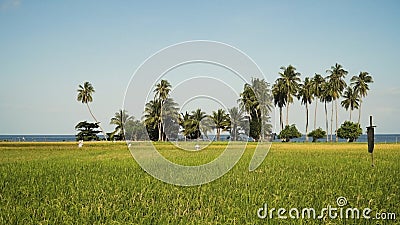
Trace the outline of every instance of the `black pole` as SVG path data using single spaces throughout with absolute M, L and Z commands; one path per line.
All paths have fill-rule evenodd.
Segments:
M 374 128 L 377 126 L 373 126 L 372 120 L 372 116 L 370 116 L 370 126 L 367 127 L 368 146 L 368 152 L 371 153 L 372 168 L 374 165 L 374 159 L 373 155 L 374 145 Z

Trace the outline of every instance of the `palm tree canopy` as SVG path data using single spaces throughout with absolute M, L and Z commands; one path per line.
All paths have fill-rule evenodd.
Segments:
M 357 93 L 353 88 L 349 87 L 347 87 L 345 91 L 343 96 L 344 98 L 344 100 L 342 100 L 341 104 L 346 110 L 350 109 L 351 110 L 358 109 L 360 100 Z
M 226 113 L 225 110 L 221 109 L 216 110 L 218 111 L 213 111 L 211 116 L 210 117 L 213 121 L 217 129 L 221 129 L 225 131 L 225 130 L 229 129 L 231 123 L 230 120 L 229 114 Z
M 311 81 L 312 91 L 313 95 L 317 98 L 320 98 L 322 94 L 322 90 L 325 80 L 320 74 L 315 74 Z
M 365 97 L 367 94 L 368 89 L 369 91 L 369 83 L 373 83 L 372 75 L 371 77 L 368 72 L 359 72 L 361 73 L 357 76 L 353 76 L 350 81 L 351 81 L 351 85 L 353 85 L 355 90 L 359 95 L 361 97 Z
M 134 117 L 129 115 L 126 110 L 122 110 L 122 109 L 117 112 L 116 112 L 114 117 L 110 119 L 110 124 L 116 125 L 117 126 L 115 130 L 117 131 L 118 130 L 123 129 L 124 126 L 128 121 L 133 120 L 134 120 Z
M 307 76 L 304 81 L 304 83 L 300 84 L 299 89 L 298 97 L 301 101 L 302 104 L 311 104 L 312 101 L 314 97 L 313 98 L 312 89 L 312 83 L 311 81 Z
M 345 77 L 348 73 L 340 64 L 336 63 L 335 66 L 331 66 L 331 69 L 326 72 L 330 74 L 327 77 L 329 84 L 330 82 L 331 93 L 334 100 L 340 97 L 344 89 L 347 85 L 344 79 Z
M 285 87 L 282 79 L 277 79 L 272 87 L 272 93 L 274 101 L 274 105 L 280 107 L 278 108 L 282 108 L 287 105 L 286 104 L 287 100 L 287 96 L 285 92 Z
M 95 91 L 91 83 L 87 81 L 85 82 L 84 82 L 83 86 L 81 85 L 79 85 L 79 89 L 77 91 L 78 93 L 77 97 L 77 101 L 82 101 L 80 102 L 85 103 L 91 102 L 93 101 L 92 94 L 96 92 Z
M 154 92 L 156 93 L 155 97 L 157 97 L 162 100 L 164 101 L 166 100 L 168 96 L 172 86 L 171 85 L 167 80 L 161 80 L 160 83 L 157 84 L 155 89 Z
M 287 67 L 283 67 L 279 68 L 284 71 L 283 72 L 279 72 L 280 78 L 278 78 L 278 82 L 282 82 L 284 86 L 284 90 L 287 95 L 287 102 L 292 104 L 293 100 L 293 95 L 296 95 L 299 88 L 299 82 L 301 82 L 301 80 L 299 76 L 302 75 L 298 72 L 296 72 L 296 68 L 294 66 L 290 65 Z

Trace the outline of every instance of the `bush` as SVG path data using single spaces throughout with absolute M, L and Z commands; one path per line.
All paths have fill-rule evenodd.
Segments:
M 337 132 L 338 137 L 341 138 L 346 139 L 349 141 L 347 142 L 352 142 L 358 138 L 362 133 L 362 130 L 359 124 L 358 123 L 354 123 L 350 121 L 345 121 L 340 127 Z
M 317 142 L 317 140 L 322 138 L 326 136 L 326 132 L 323 130 L 321 129 L 323 128 L 320 128 L 316 129 L 312 131 L 308 134 L 308 136 L 313 138 L 313 141 L 311 142 Z
M 296 124 L 291 124 L 293 125 L 286 125 L 284 129 L 282 130 L 278 136 L 279 139 L 283 139 L 283 142 L 288 142 L 293 138 L 298 138 L 302 136 L 302 135 L 298 130 L 295 125 Z

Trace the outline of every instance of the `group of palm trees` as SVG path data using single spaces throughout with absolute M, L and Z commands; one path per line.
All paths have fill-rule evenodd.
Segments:
M 333 119 L 335 113 L 336 124 L 335 135 L 338 142 L 338 101 L 343 98 L 340 104 L 351 113 L 348 121 L 352 121 L 352 110 L 359 109 L 357 124 L 360 124 L 362 100 L 367 96 L 369 89 L 369 84 L 374 82 L 369 72 L 361 72 L 350 79 L 350 86 L 346 83 L 345 79 L 348 72 L 340 64 L 336 64 L 326 71 L 327 77 L 315 73 L 313 78 L 306 77 L 302 82 L 299 74 L 294 66 L 282 67 L 279 76 L 271 88 L 264 79 L 253 78 L 251 83 L 245 84 L 243 91 L 238 99 L 239 107 L 230 108 L 227 112 L 223 109 L 218 109 L 209 115 L 200 109 L 178 114 L 178 104 L 170 97 L 171 85 L 167 80 L 162 80 L 155 85 L 154 98 L 145 105 L 143 121 L 135 120 L 127 114 L 125 110 L 121 110 L 115 114 L 110 123 L 117 126 L 112 135 L 118 133 L 125 139 L 125 127 L 128 121 L 132 126 L 137 128 L 133 133 L 145 127 L 151 140 L 163 141 L 173 138 L 178 138 L 178 132 L 188 139 L 198 139 L 203 135 L 208 138 L 208 132 L 215 130 L 218 141 L 222 131 L 230 131 L 232 140 L 238 140 L 240 134 L 246 134 L 256 140 L 267 138 L 273 130 L 270 121 L 270 113 L 274 105 L 279 108 L 279 129 L 284 130 L 283 115 L 283 108 L 286 107 L 286 120 L 285 127 L 289 126 L 289 107 L 296 97 L 305 106 L 306 118 L 306 141 L 308 141 L 309 117 L 309 106 L 315 101 L 314 114 L 314 130 L 317 130 L 317 116 L 318 102 L 323 102 L 325 114 L 325 128 L 327 135 L 329 126 L 328 117 L 328 104 L 331 103 L 330 141 L 333 141 Z M 95 91 L 92 85 L 88 82 L 84 82 L 84 84 L 79 86 L 77 100 L 85 104 L 93 118 L 99 126 L 105 138 L 110 135 L 106 134 L 89 107 L 89 102 L 93 101 L 92 95 Z M 329 142 L 329 134 L 325 138 Z
M 144 123 L 151 139 L 153 140 L 164 141 L 168 139 L 174 139 L 178 138 L 178 133 L 182 133 L 185 138 L 193 139 L 197 139 L 204 135 L 208 138 L 207 133 L 215 129 L 216 131 L 216 139 L 220 140 L 221 131 L 226 131 L 230 129 L 231 123 L 229 115 L 225 110 L 220 109 L 213 111 L 211 115 L 208 115 L 200 109 L 196 109 L 190 113 L 187 112 L 179 114 L 177 105 L 171 97 L 170 98 L 171 84 L 166 80 L 162 80 L 156 84 L 154 91 L 154 99 L 150 100 L 145 106 L 144 115 Z M 158 134 L 155 134 L 154 130 L 158 130 Z
M 327 104 L 331 102 L 331 114 L 330 141 L 333 141 L 333 117 L 335 108 L 336 129 L 334 134 L 337 134 L 338 126 L 338 100 L 343 97 L 341 104 L 345 109 L 350 111 L 350 122 L 353 109 L 359 109 L 358 119 L 357 123 L 360 124 L 362 98 L 366 97 L 369 90 L 369 84 L 374 82 L 368 72 L 360 72 L 358 76 L 353 76 L 350 81 L 350 86 L 345 82 L 345 78 L 348 73 L 340 64 L 337 63 L 326 71 L 327 75 L 326 78 L 316 73 L 313 78 L 306 77 L 301 83 L 300 74 L 292 64 L 287 67 L 281 67 L 280 77 L 275 82 L 272 87 L 272 93 L 274 101 L 274 105 L 279 108 L 280 114 L 280 129 L 283 130 L 284 126 L 282 119 L 282 109 L 286 106 L 286 122 L 285 126 L 289 126 L 289 107 L 295 96 L 299 99 L 302 105 L 305 105 L 306 111 L 306 141 L 308 141 L 309 113 L 309 105 L 315 100 L 314 123 L 314 130 L 317 129 L 317 112 L 318 102 L 323 102 L 325 110 L 325 123 L 326 133 L 328 133 L 328 113 Z M 338 141 L 338 136 L 336 135 L 336 141 Z M 327 134 L 327 142 L 329 140 Z

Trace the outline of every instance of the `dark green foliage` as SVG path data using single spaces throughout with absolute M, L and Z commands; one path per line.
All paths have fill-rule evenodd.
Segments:
M 354 123 L 350 121 L 345 121 L 338 130 L 337 133 L 339 138 L 348 139 L 349 142 L 353 142 L 355 140 L 362 134 L 362 130 L 359 124 L 358 123 Z
M 313 141 L 311 142 L 317 142 L 317 140 L 322 138 L 326 136 L 326 132 L 323 130 L 321 129 L 323 128 L 320 128 L 316 129 L 312 131 L 308 134 L 308 136 L 313 138 Z
M 83 122 L 79 122 L 75 127 L 76 130 L 79 131 L 77 135 L 76 133 L 76 138 L 77 142 L 79 140 L 88 141 L 99 140 L 99 138 L 97 135 L 97 134 L 102 131 L 95 130 L 99 128 L 99 125 L 96 123 L 89 123 L 86 121 L 81 121 Z
M 302 135 L 298 130 L 295 125 L 296 124 L 291 124 L 293 125 L 286 125 L 284 129 L 282 130 L 278 136 L 279 139 L 283 139 L 284 142 L 288 142 L 293 138 L 300 138 Z

